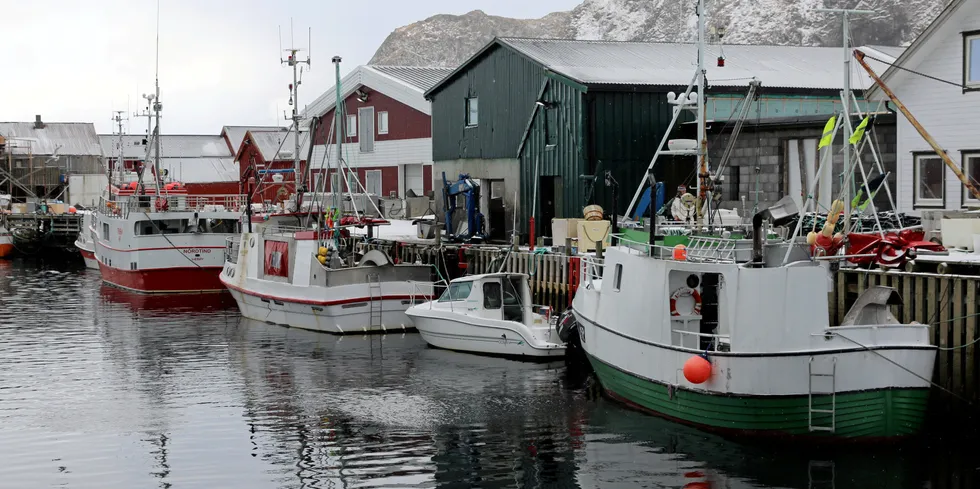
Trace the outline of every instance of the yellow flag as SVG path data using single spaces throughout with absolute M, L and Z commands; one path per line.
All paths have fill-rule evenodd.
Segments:
M 823 136 L 819 143 L 818 149 L 831 145 L 836 126 L 836 116 L 832 116 L 828 121 L 824 129 Z
M 859 125 L 854 131 L 849 140 L 850 144 L 854 145 L 858 143 L 863 137 L 870 118 L 866 116 Z

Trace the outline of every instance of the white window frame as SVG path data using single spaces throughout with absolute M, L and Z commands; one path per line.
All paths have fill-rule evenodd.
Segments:
M 946 194 L 945 167 L 940 156 L 934 153 L 913 154 L 913 208 L 923 208 L 927 209 L 932 208 L 936 208 L 940 209 L 945 208 Z M 942 197 L 938 198 L 922 198 L 919 196 L 921 173 L 920 162 L 923 160 L 929 160 L 931 159 L 937 160 L 941 166 L 942 184 Z
M 388 134 L 389 130 L 388 122 L 389 123 L 388 111 L 380 111 L 377 115 L 378 120 L 377 123 L 377 132 L 379 135 L 384 134 Z
M 980 41 L 980 33 L 974 33 L 964 36 L 964 71 L 963 76 L 964 86 L 971 89 L 980 89 L 980 77 L 976 80 L 971 80 L 970 78 L 973 41 Z
M 383 197 L 385 196 L 384 192 L 383 183 L 383 174 L 382 170 L 365 170 L 365 179 L 364 183 L 366 192 L 370 193 L 370 191 L 367 187 L 369 180 L 369 176 L 373 174 L 377 174 L 378 188 L 379 186 L 377 196 Z
M 962 164 L 961 168 L 965 176 L 968 178 L 970 177 L 970 167 L 974 164 L 980 165 L 980 151 L 966 151 L 962 153 Z M 965 186 L 961 182 L 961 206 L 964 208 L 975 208 L 980 206 L 980 200 L 976 199 Z M 980 182 L 973 182 L 974 185 L 980 187 Z M 971 164 L 971 159 L 975 160 Z
M 356 137 L 358 133 L 357 132 L 358 127 L 357 124 L 357 114 L 347 114 L 346 123 L 346 137 L 351 138 Z
M 479 97 L 474 96 L 472 97 L 466 97 L 464 107 L 465 113 L 465 127 L 477 127 L 479 122 Z M 476 108 L 473 119 L 471 121 L 471 101 L 475 102 Z

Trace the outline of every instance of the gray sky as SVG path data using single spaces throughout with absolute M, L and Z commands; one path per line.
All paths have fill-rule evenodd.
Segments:
M 161 0 L 160 27 L 160 84 L 164 106 L 162 126 L 164 134 L 218 134 L 222 125 L 279 124 L 287 104 L 291 70 L 279 62 L 278 28 L 282 27 L 284 47 L 288 47 L 290 16 L 293 20 L 296 45 L 307 47 L 308 28 L 312 28 L 312 70 L 304 76 L 300 91 L 301 104 L 308 103 L 333 85 L 332 56 L 343 56 L 342 74 L 368 61 L 387 35 L 396 28 L 441 13 L 461 14 L 476 9 L 504 17 L 537 18 L 554 11 L 573 9 L 581 0 L 368 0 L 341 2 L 334 0 Z M 49 122 L 93 122 L 100 133 L 110 133 L 112 110 L 129 110 L 131 133 L 145 133 L 146 119 L 131 116 L 144 105 L 140 94 L 153 91 L 156 0 L 6 0 L 0 20 L 0 40 L 4 49 L 0 80 L 0 121 L 33 121 L 36 113 Z

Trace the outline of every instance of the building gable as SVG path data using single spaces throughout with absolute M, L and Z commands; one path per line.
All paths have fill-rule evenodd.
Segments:
M 374 141 L 388 141 L 425 138 L 431 138 L 431 124 L 429 115 L 388 95 L 382 91 L 367 85 L 358 85 L 345 99 L 346 115 L 356 116 L 359 128 L 362 112 L 358 109 L 373 108 Z M 314 145 L 322 145 L 334 142 L 334 109 L 332 108 L 321 116 L 314 139 Z M 358 132 L 354 131 L 354 136 L 347 136 L 347 117 L 341 119 L 344 126 L 341 133 L 345 142 L 358 143 Z M 382 112 L 387 114 L 387 131 L 382 134 L 380 117 Z

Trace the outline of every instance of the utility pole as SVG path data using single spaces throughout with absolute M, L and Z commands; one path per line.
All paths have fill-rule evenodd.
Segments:
M 850 63 L 852 56 L 849 39 L 850 21 L 850 15 L 864 15 L 876 13 L 870 10 L 844 9 L 830 9 L 818 8 L 813 11 L 828 13 L 839 13 L 842 17 L 842 41 L 844 56 L 844 74 L 843 97 L 846 101 L 843 105 L 844 131 L 845 140 L 843 150 L 844 168 L 842 173 L 846 176 L 850 174 L 848 170 L 851 163 L 851 150 L 849 140 L 851 136 L 850 111 L 851 92 L 851 74 Z M 844 195 L 844 232 L 847 233 L 850 227 L 851 215 L 850 198 L 851 182 L 845 180 L 842 184 Z

